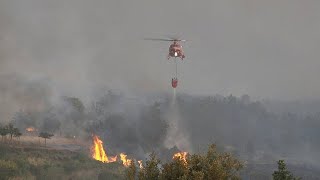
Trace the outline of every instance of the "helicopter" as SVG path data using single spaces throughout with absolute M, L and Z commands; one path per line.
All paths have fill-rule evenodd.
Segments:
M 169 50 L 169 52 L 167 58 L 169 61 L 170 57 L 175 57 L 175 58 L 179 57 L 182 61 L 185 57 L 182 46 L 179 42 L 184 42 L 187 40 L 175 39 L 169 39 L 153 38 L 146 38 L 145 40 L 162 41 L 170 41 L 174 42 L 170 45 Z
M 169 39 L 151 38 L 145 38 L 145 40 L 162 41 L 169 41 L 174 42 L 170 45 L 169 50 L 169 52 L 167 58 L 169 61 L 170 57 L 174 57 L 175 59 L 174 58 L 176 72 L 175 73 L 175 77 L 171 79 L 171 84 L 174 89 L 176 88 L 178 84 L 177 71 L 177 63 L 176 58 L 181 58 L 179 59 L 184 60 L 185 56 L 182 47 L 179 42 L 184 42 L 187 40 L 175 39 Z

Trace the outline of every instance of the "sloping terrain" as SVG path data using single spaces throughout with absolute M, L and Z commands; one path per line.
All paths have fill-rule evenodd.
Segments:
M 63 180 L 78 179 L 76 180 L 87 179 L 95 180 L 102 179 L 124 179 L 124 167 L 118 162 L 106 164 L 92 159 L 88 154 L 88 152 L 79 150 L 78 151 L 74 151 L 66 149 L 58 149 L 43 147 L 20 144 L 0 143 L 0 179 L 20 179 L 58 179 Z

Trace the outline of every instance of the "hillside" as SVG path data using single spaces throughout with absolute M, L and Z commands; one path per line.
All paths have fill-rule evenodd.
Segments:
M 54 138 L 48 142 L 46 146 L 35 143 L 36 137 L 24 137 L 23 140 L 10 142 L 9 140 L 0 143 L 0 180 L 5 179 L 17 180 L 24 179 L 30 180 L 39 179 L 52 179 L 71 180 L 75 179 L 80 180 L 101 180 L 105 179 L 112 180 L 118 180 L 125 179 L 125 172 L 126 168 L 120 162 L 108 163 L 102 163 L 91 158 L 88 149 L 80 143 L 73 140 L 74 139 L 58 138 Z M 246 163 L 240 174 L 242 179 L 271 179 L 273 171 L 277 169 L 277 164 L 269 162 L 261 163 Z M 319 179 L 320 173 L 317 169 L 297 164 L 288 164 L 289 170 L 302 179 L 307 179 L 314 180 Z M 75 148 L 77 145 L 78 149 Z
M 104 179 L 123 179 L 124 167 L 118 163 L 105 164 L 95 160 L 88 156 L 88 153 L 84 151 L 74 151 L 66 149 L 58 149 L 35 146 L 33 146 L 22 144 L 15 144 L 13 145 L 0 143 L 0 179 L 8 179 L 9 176 L 12 180 L 26 179 L 30 180 L 37 179 L 53 179 L 68 180 L 73 179 L 82 180 L 89 179 L 93 180 Z

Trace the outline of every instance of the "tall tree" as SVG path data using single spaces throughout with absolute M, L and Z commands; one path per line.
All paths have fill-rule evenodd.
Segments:
M 18 111 L 19 112 L 14 113 L 14 115 L 11 123 L 16 127 L 20 129 L 24 129 L 28 127 L 32 127 L 36 126 L 36 119 L 37 113 L 33 112 Z
M 19 139 L 20 141 L 20 137 L 22 134 L 18 128 L 15 128 L 13 136 Z
M 9 123 L 7 126 L 7 130 L 9 135 L 10 133 L 10 141 L 11 141 L 14 134 L 18 131 L 19 131 L 18 128 L 15 128 L 12 123 Z
M 128 168 L 126 172 L 126 176 L 128 180 L 135 180 L 136 178 L 136 174 L 137 170 L 136 167 L 135 162 L 133 159 L 132 161 Z
M 50 138 L 55 135 L 45 132 L 40 132 L 39 134 L 39 138 L 40 137 L 45 139 L 45 147 L 46 145 L 46 139 L 52 139 Z
M 243 168 L 243 164 L 229 153 L 219 153 L 217 150 L 215 145 L 214 144 L 209 147 L 209 148 L 206 155 L 191 155 L 190 159 L 188 160 L 189 172 L 189 177 L 192 178 L 196 178 L 196 175 L 199 175 L 199 171 L 201 175 L 202 174 L 204 179 L 240 179 L 239 176 L 239 170 Z
M 61 126 L 61 122 L 58 119 L 56 115 L 53 111 L 49 111 L 47 112 L 46 112 L 44 116 L 42 125 L 41 126 L 41 130 L 45 132 L 53 132 L 57 131 L 60 127 Z
M 70 104 L 75 110 L 81 113 L 83 113 L 85 108 L 82 102 L 79 98 L 73 97 L 66 97 L 64 98 L 66 102 Z
M 0 129 L 0 134 L 2 137 L 2 141 L 4 141 L 4 137 L 7 136 L 8 132 L 8 130 L 6 126 L 1 126 Z
M 187 177 L 188 169 L 187 163 L 186 165 L 185 162 L 178 158 L 174 158 L 172 162 L 171 163 L 167 163 L 162 166 L 161 177 L 160 179 L 163 180 L 175 180 L 179 179 L 179 180 Z
M 139 178 L 139 180 L 158 180 L 160 175 L 160 171 L 158 167 L 159 163 L 160 165 L 160 160 L 156 157 L 155 153 L 151 153 L 150 156 L 150 158 L 147 162 L 146 160 L 145 167 L 141 170 L 140 171 L 138 176 Z
M 143 111 L 141 116 L 140 119 L 141 119 L 138 127 L 140 130 L 139 132 L 142 139 L 143 145 L 142 143 L 143 148 L 147 150 L 147 151 L 151 151 L 162 145 L 166 137 L 169 125 L 166 119 L 165 119 L 160 107 L 161 104 L 156 102 L 155 104 Z
M 287 170 L 286 165 L 284 161 L 285 160 L 279 160 L 278 163 L 278 170 L 276 171 L 274 171 L 273 175 L 272 173 L 273 179 L 274 180 L 300 180 L 301 178 L 294 177 L 291 173 L 291 172 Z

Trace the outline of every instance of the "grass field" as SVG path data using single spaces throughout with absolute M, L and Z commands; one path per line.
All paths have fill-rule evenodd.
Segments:
M 90 156 L 88 146 L 86 143 L 74 140 L 75 139 L 59 138 L 53 138 L 47 141 L 47 145 L 45 146 L 42 138 L 40 146 L 38 137 L 27 137 L 21 137 L 19 141 L 10 142 L 9 140 L 0 143 L 0 179 L 6 179 L 19 180 L 25 179 L 29 180 L 38 179 L 44 179 L 48 180 L 50 179 L 69 180 L 73 179 L 86 180 L 86 179 L 95 180 L 106 179 L 111 180 L 124 179 L 124 172 L 125 168 L 118 162 L 106 164 L 92 159 Z
M 0 180 L 8 179 L 15 180 L 57 180 L 55 179 L 64 180 L 118 180 L 125 179 L 125 168 L 121 162 L 107 163 L 102 163 L 93 159 L 90 154 L 90 150 L 91 142 L 72 138 L 54 137 L 51 139 L 47 140 L 46 145 L 44 144 L 44 140 L 34 136 L 23 136 L 19 140 L 15 139 L 11 141 L 8 139 L 0 141 Z M 246 166 L 242 171 L 241 176 L 244 179 L 271 179 L 273 171 L 276 170 L 277 166 L 276 161 L 272 162 L 264 161 L 259 162 L 255 161 L 248 164 Z M 319 179 L 320 175 L 319 169 L 309 168 L 307 166 L 296 164 L 289 164 L 288 167 L 295 175 L 303 178 L 304 179 Z

